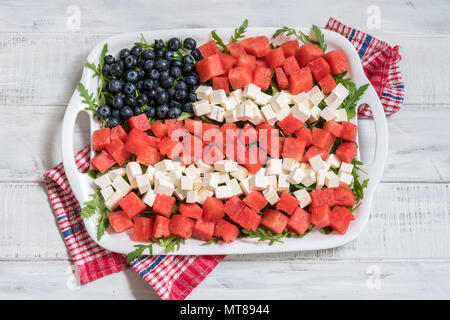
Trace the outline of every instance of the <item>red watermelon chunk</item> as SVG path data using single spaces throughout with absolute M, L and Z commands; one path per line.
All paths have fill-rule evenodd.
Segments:
M 280 46 L 279 48 L 271 49 L 265 57 L 266 61 L 270 68 L 274 69 L 274 68 L 283 66 L 285 62 L 285 58 L 283 49 Z
M 151 125 L 151 129 L 156 137 L 162 138 L 167 136 L 168 134 L 168 129 L 165 123 L 164 124 L 161 120 L 157 120 Z
M 225 155 L 222 151 L 223 149 L 219 147 L 215 144 L 211 143 L 204 148 L 203 153 L 203 161 L 207 164 L 212 165 L 216 162 L 224 159 Z
M 217 76 L 224 75 L 225 71 L 222 65 L 219 54 L 213 54 L 204 59 L 197 62 L 196 67 L 197 72 L 199 76 L 200 82 L 205 82 Z
M 240 44 L 241 43 L 247 53 L 255 56 L 259 58 L 266 56 L 270 51 L 271 50 L 269 40 L 266 36 L 257 36 L 255 37 L 251 37 L 241 40 Z
M 97 151 L 101 151 L 110 143 L 110 139 L 111 129 L 109 128 L 102 128 L 104 129 L 95 130 L 92 135 L 92 145 L 94 150 Z
M 234 221 L 239 214 L 246 206 L 245 202 L 238 197 L 234 196 L 227 200 L 224 206 L 224 211 L 227 216 Z
M 324 55 L 324 53 L 322 49 L 318 46 L 314 44 L 304 44 L 296 51 L 295 56 L 300 66 L 302 67 L 306 66 L 309 62 L 319 57 L 325 56 Z
M 197 219 L 193 228 L 192 235 L 194 237 L 204 241 L 208 241 L 212 240 L 216 223 L 212 222 L 205 221 L 201 218 Z
M 155 213 L 166 217 L 169 218 L 171 215 L 172 210 L 176 201 L 176 198 L 174 197 L 163 194 L 157 194 L 154 201 L 153 206 L 153 210 Z
M 310 228 L 312 218 L 310 214 L 301 208 L 299 206 L 294 212 L 290 218 L 287 227 L 291 230 L 295 232 L 296 234 L 301 235 Z
M 355 196 L 354 195 L 352 190 L 345 186 L 340 186 L 337 188 L 333 189 L 334 191 L 334 196 L 335 204 L 341 206 L 352 206 L 356 204 Z
M 295 138 L 287 138 L 284 140 L 282 156 L 284 158 L 292 158 L 298 160 L 296 161 L 301 161 L 305 148 L 305 142 L 302 140 Z
M 310 194 L 311 198 L 311 202 L 310 207 L 317 207 L 325 205 L 330 207 L 334 205 L 335 205 L 334 190 L 333 188 L 327 188 L 323 189 L 320 189 L 311 191 Z
M 309 62 L 308 65 L 313 75 L 315 80 L 318 81 L 323 78 L 328 74 L 331 72 L 330 67 L 323 57 L 319 57 Z
M 331 121 L 327 121 L 324 126 L 323 129 L 329 132 L 335 137 L 340 137 L 342 130 L 343 126 L 334 120 L 329 120 Z
M 116 163 L 113 157 L 105 151 L 102 151 L 90 161 L 94 168 L 102 173 L 103 173 L 113 166 Z
M 291 94 L 295 95 L 301 92 L 303 92 L 311 90 L 313 86 L 313 80 L 311 72 L 309 68 L 305 67 L 293 73 L 289 76 L 289 82 L 290 86 L 289 89 Z
M 181 154 L 183 150 L 182 145 L 179 140 L 173 140 L 168 137 L 164 137 L 159 144 L 159 150 L 161 154 L 166 156 L 171 159 L 173 159 L 177 157 Z
M 299 139 L 305 141 L 305 146 L 307 147 L 311 145 L 312 145 L 312 133 L 311 129 L 305 128 L 300 128 L 294 132 L 294 135 Z
M 351 142 L 347 142 L 339 145 L 335 153 L 338 158 L 343 162 L 351 163 L 356 156 L 357 154 L 357 148 L 355 143 Z
M 219 220 L 225 215 L 224 206 L 221 200 L 214 197 L 207 197 L 203 205 L 203 220 L 211 222 L 215 222 Z
M 328 226 L 329 226 L 330 222 L 329 220 L 330 208 L 326 205 L 321 205 L 323 206 L 316 207 L 311 209 L 312 215 L 312 223 L 318 228 L 322 228 Z
M 288 224 L 289 218 L 277 210 L 267 209 L 264 212 L 261 224 L 277 234 L 282 233 Z
M 211 40 L 206 43 L 198 47 L 198 49 L 200 52 L 203 58 L 206 58 L 212 55 L 221 53 L 220 52 L 220 50 L 214 40 Z
M 276 68 L 275 70 L 275 74 L 277 83 L 280 90 L 284 90 L 289 89 L 289 81 L 285 73 L 282 69 L 283 68 Z
M 285 191 L 281 193 L 280 198 L 276 205 L 276 209 L 279 210 L 283 211 L 288 214 L 292 215 L 296 208 L 299 207 L 299 200 L 294 196 Z
M 283 66 L 284 71 L 287 76 L 288 76 L 293 73 L 294 73 L 299 70 L 300 70 L 300 66 L 299 66 L 297 61 L 294 56 L 289 56 L 291 57 L 286 58 L 284 63 Z
M 248 68 L 252 73 L 256 67 L 256 57 L 252 55 L 244 54 L 240 56 L 239 55 L 237 62 L 237 67 L 243 67 Z
M 127 162 L 130 156 L 130 153 L 126 150 L 124 142 L 119 138 L 114 138 L 106 148 L 107 152 L 112 156 L 115 161 L 120 166 Z
M 347 141 L 352 141 L 352 142 L 356 141 L 358 126 L 352 123 L 345 121 L 343 121 L 342 124 L 342 129 L 339 137 Z
M 331 74 L 328 74 L 319 80 L 319 85 L 322 89 L 325 94 L 329 94 L 337 85 L 334 79 Z
M 246 52 L 244 48 L 241 43 L 235 42 L 237 43 L 231 43 L 227 45 L 227 48 L 230 52 L 231 56 L 237 58 L 242 54 L 246 54 Z
M 127 134 L 126 132 L 121 125 L 119 125 L 111 129 L 111 131 L 110 136 L 111 140 L 115 138 L 119 138 L 123 141 L 125 142 L 126 140 Z
M 258 135 L 257 131 L 254 126 L 248 123 L 246 124 L 245 124 L 243 128 L 240 130 L 238 140 L 243 144 L 252 144 L 258 141 Z
M 189 133 L 183 127 L 183 121 L 179 121 L 175 119 L 166 119 L 165 122 L 164 122 L 167 128 L 167 136 L 173 139 L 178 139 L 184 136 Z
M 183 215 L 190 218 L 197 219 L 201 218 L 203 214 L 203 211 L 201 207 L 196 203 L 181 203 L 179 206 L 179 212 Z
M 145 217 L 134 217 L 133 221 L 134 219 L 133 233 L 131 237 L 133 241 L 144 242 L 150 242 L 153 232 L 154 219 Z
M 229 88 L 229 82 L 227 77 L 213 77 L 212 80 L 213 89 L 216 90 L 222 89 L 227 93 L 229 93 L 230 89 Z
M 235 222 L 245 229 L 247 229 L 256 230 L 260 224 L 261 222 L 261 216 L 255 211 L 251 209 L 246 206 L 237 216 L 233 221 Z
M 234 67 L 237 63 L 237 57 L 223 53 L 219 53 L 219 56 L 223 67 L 226 73 Z
M 131 218 L 132 218 L 141 213 L 145 210 L 146 206 L 146 205 L 134 192 L 130 192 L 130 193 L 119 201 L 119 205 L 127 215 Z
M 350 222 L 354 220 L 355 219 L 353 215 L 349 209 L 345 207 L 339 206 L 335 206 L 331 211 L 329 214 L 330 227 L 334 230 L 338 232 L 340 234 L 344 234 L 347 232 Z
M 305 125 L 305 123 L 295 117 L 291 114 L 290 114 L 282 120 L 278 122 L 278 125 L 283 131 L 286 135 L 290 135 Z
M 334 50 L 325 54 L 325 59 L 328 63 L 330 65 L 331 73 L 334 74 L 339 74 L 350 70 L 349 64 L 345 55 L 341 50 Z
M 315 146 L 311 146 L 305 153 L 301 160 L 303 162 L 308 163 L 310 158 L 311 158 L 319 154 L 320 154 L 321 157 L 325 162 L 329 154 L 328 151 L 322 149 Z
M 229 82 L 233 89 L 236 89 L 243 88 L 249 84 L 252 83 L 253 77 L 252 72 L 250 69 L 243 67 L 235 67 L 229 71 L 228 76 Z
M 191 237 L 194 225 L 194 220 L 191 219 L 185 216 L 177 214 L 173 216 L 170 222 L 169 227 L 170 232 L 182 238 L 186 239 Z
M 321 149 L 329 151 L 332 146 L 334 142 L 335 138 L 331 133 L 323 129 L 316 127 L 315 126 L 312 130 L 312 144 L 316 146 Z
M 117 211 L 115 212 L 109 213 L 108 216 L 109 221 L 115 232 L 122 232 L 134 226 L 132 221 L 126 213 L 122 211 Z
M 227 243 L 233 242 L 239 235 L 240 231 L 239 230 L 236 226 L 229 222 L 222 219 L 217 222 L 216 227 L 215 225 L 214 235 L 221 238 Z
M 279 46 L 283 49 L 285 57 L 295 56 L 295 54 L 298 48 L 299 48 L 299 44 L 297 40 L 290 40 L 292 41 L 287 41 L 280 45 L 282 46 Z
M 255 67 L 261 67 L 268 68 L 267 62 L 262 58 L 260 59 L 256 59 L 255 65 L 257 66 Z
M 260 87 L 262 91 L 263 91 L 267 90 L 270 84 L 272 77 L 272 70 L 266 67 L 259 67 L 257 66 L 254 71 L 253 74 L 253 82 L 256 86 Z
M 137 155 L 148 146 L 154 147 L 158 146 L 156 142 L 159 142 L 159 139 L 150 136 L 144 132 L 137 129 L 132 129 L 129 133 L 126 140 L 125 145 L 126 150 L 129 152 Z
M 139 153 L 137 157 L 136 161 L 146 166 L 152 165 L 153 166 L 154 165 L 162 159 L 160 152 L 155 148 L 150 146 L 145 146 Z
M 151 126 L 145 113 L 142 113 L 142 114 L 135 116 L 132 117 L 128 119 L 128 123 L 131 129 L 135 128 L 142 131 L 146 131 L 150 129 Z
M 158 239 L 162 237 L 166 237 L 170 236 L 170 221 L 169 219 L 165 217 L 160 215 L 156 215 L 154 222 L 153 230 L 152 239 Z
M 262 193 L 256 190 L 254 190 L 248 194 L 243 200 L 248 207 L 249 205 L 249 207 L 257 212 L 261 211 L 268 203 L 268 202 L 265 198 Z
M 193 134 L 195 133 L 197 135 L 201 135 L 202 126 L 202 122 L 197 120 L 194 120 L 190 118 L 186 118 L 184 121 L 184 128 L 188 131 Z

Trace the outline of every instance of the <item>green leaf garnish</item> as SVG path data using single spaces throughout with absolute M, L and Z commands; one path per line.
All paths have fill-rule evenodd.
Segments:
M 104 234 L 106 230 L 109 225 L 108 210 L 105 208 L 104 208 L 100 211 L 100 215 L 98 220 L 97 229 L 97 240 L 100 240 L 101 238 Z
M 150 250 L 149 251 L 150 256 L 151 255 L 153 254 L 153 250 L 152 243 L 151 243 L 147 245 L 140 245 L 142 244 L 135 245 L 133 246 L 137 249 L 127 254 L 126 262 L 129 263 L 130 263 L 136 259 L 141 257 L 146 249 Z
M 176 119 L 179 121 L 181 121 L 187 118 L 193 117 L 195 115 L 192 113 L 186 112 L 182 112 L 180 116 Z
M 81 217 L 84 218 L 88 218 L 95 214 L 100 206 L 100 200 L 101 194 L 99 189 L 96 193 L 92 194 L 91 195 L 92 199 L 91 200 L 84 203 L 84 207 L 81 210 Z
M 274 33 L 272 37 L 275 38 L 283 34 L 286 36 L 290 36 L 293 35 L 303 43 L 312 43 L 318 45 L 325 52 L 327 47 L 324 36 L 320 29 L 315 25 L 313 25 L 311 29 L 312 33 L 314 33 L 316 40 L 305 34 L 302 31 L 298 30 L 298 31 L 293 28 L 292 28 L 285 26 L 279 29 Z
M 320 29 L 315 25 L 313 25 L 311 29 L 313 33 L 314 33 L 317 40 L 318 41 L 315 41 L 322 49 L 325 52 L 327 48 L 327 44 L 325 43 L 325 39 L 323 34 Z
M 165 248 L 165 253 L 168 253 L 179 250 L 181 245 L 185 243 L 185 239 L 184 239 L 173 234 L 172 233 L 169 237 L 162 239 L 158 239 L 157 241 L 158 245 Z
M 140 47 L 144 49 L 153 49 L 154 45 L 149 43 L 145 38 L 141 32 L 141 37 L 140 42 L 135 42 L 135 45 Z
M 211 37 L 215 40 L 217 45 L 221 48 L 222 52 L 229 54 L 229 50 L 227 49 L 226 45 L 220 37 L 216 32 L 216 30 L 213 30 L 211 33 Z
M 238 29 L 237 27 L 234 31 L 234 35 L 231 38 L 231 42 L 237 42 L 237 41 L 245 36 L 245 32 L 247 31 L 248 23 L 248 19 L 245 19 Z
M 93 93 L 89 94 L 88 90 L 86 89 L 84 85 L 80 82 L 78 86 L 78 91 L 79 91 L 82 98 L 84 98 L 84 100 L 82 100 L 82 103 L 84 103 L 88 105 L 89 106 L 85 108 L 85 110 L 89 110 L 94 112 L 95 114 L 98 107 L 98 106 L 95 102 L 93 97 Z
M 339 108 L 344 108 L 347 112 L 348 119 L 353 119 L 356 115 L 356 107 L 359 100 L 363 95 L 368 88 L 369 84 L 362 85 L 361 87 L 357 88 L 355 83 L 349 78 L 344 78 L 346 72 L 338 75 L 334 77 L 336 82 L 341 84 L 346 87 L 349 92 L 347 98 L 343 102 Z

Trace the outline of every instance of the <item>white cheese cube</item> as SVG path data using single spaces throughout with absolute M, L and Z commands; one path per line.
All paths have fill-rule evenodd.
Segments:
M 182 174 L 180 171 L 170 171 L 167 176 L 169 180 L 175 187 L 179 187 L 180 185 L 180 181 L 183 175 Z
M 290 109 L 289 105 L 285 105 L 287 106 L 283 107 L 276 112 L 277 117 L 278 121 L 280 121 L 287 117 L 291 112 L 291 107 Z
M 193 179 L 200 176 L 200 174 L 197 168 L 194 164 L 190 164 L 184 171 L 184 174 L 187 176 L 192 178 Z
M 103 174 L 103 175 L 95 179 L 94 182 L 100 189 L 103 189 L 111 185 L 112 182 L 108 174 Z
M 316 189 L 320 189 L 324 186 L 325 182 L 325 179 L 327 171 L 325 169 L 321 169 L 316 172 Z
M 263 115 L 259 109 L 256 109 L 253 111 L 253 115 L 249 120 L 252 124 L 257 125 L 265 121 L 265 120 Z
M 333 168 L 339 168 L 341 166 L 341 162 L 338 157 L 334 154 L 330 154 L 327 159 L 326 162 Z
M 323 100 L 324 96 L 321 90 L 318 86 L 314 86 L 308 93 L 309 100 L 315 105 L 317 105 Z
M 329 107 L 333 110 L 335 110 L 342 104 L 343 100 L 333 92 L 331 92 L 325 100 L 324 100 L 328 107 Z
M 112 211 L 116 208 L 117 208 L 119 201 L 127 194 L 122 194 L 121 191 L 115 191 L 112 195 L 111 194 L 105 202 L 105 207 L 111 211 Z
M 251 176 L 249 181 L 250 189 L 251 190 L 256 190 L 260 191 L 265 189 L 267 186 L 267 180 L 266 176 L 262 175 L 253 175 L 255 176 Z
M 290 173 L 287 178 L 287 181 L 292 184 L 297 184 L 301 183 L 302 179 L 304 178 L 306 174 L 305 173 L 302 169 L 298 168 L 297 168 L 290 172 Z
M 321 110 L 318 106 L 314 105 L 310 110 L 310 116 L 309 120 L 310 122 L 314 122 L 318 120 L 319 120 Z
M 264 117 L 269 124 L 273 125 L 278 121 L 277 116 L 272 107 L 269 103 L 268 105 L 263 106 L 261 109 L 261 111 Z
M 217 182 L 219 185 L 225 183 L 226 183 L 230 180 L 229 175 L 228 173 L 224 172 L 215 172 L 217 178 Z
M 209 190 L 213 190 L 217 188 L 218 186 L 218 173 L 216 172 L 207 172 L 204 174 L 202 187 L 207 189 Z
M 151 207 L 153 206 L 156 195 L 157 194 L 153 191 L 155 190 L 149 189 L 143 198 L 142 201 L 146 204 Z
M 198 190 L 190 190 L 192 191 L 187 191 L 186 196 L 186 203 L 193 203 L 197 202 L 197 198 Z
M 247 98 L 254 99 L 256 99 L 260 92 L 261 92 L 261 88 L 251 83 L 252 84 L 250 84 L 244 88 L 243 92 L 243 96 Z
M 309 108 L 302 103 L 295 103 L 291 110 L 292 113 L 294 117 L 295 117 L 303 122 L 305 122 L 310 118 L 311 112 Z
M 222 122 L 224 117 L 225 109 L 219 106 L 215 105 L 213 105 L 211 109 L 211 112 L 206 116 L 209 117 L 209 118 L 219 122 Z
M 214 170 L 213 167 L 203 162 L 202 159 L 198 159 L 196 162 L 196 165 L 199 172 L 202 173 L 210 172 Z
M 266 172 L 266 169 L 263 167 L 261 168 L 257 171 L 255 175 L 264 176 Z
M 214 105 L 219 105 L 225 103 L 227 99 L 226 93 L 225 93 L 224 89 L 217 89 L 219 90 L 214 90 L 210 93 L 209 98 L 211 104 Z
M 326 164 L 325 163 L 322 159 L 320 155 L 320 154 L 310 158 L 309 161 L 310 164 L 314 171 L 317 171 L 321 169 L 325 169 L 326 168 Z
M 233 110 L 226 111 L 224 115 L 224 118 L 227 123 L 235 122 L 238 121 L 237 118 L 236 114 L 237 110 L 235 109 L 231 109 Z
M 238 165 L 234 171 L 230 172 L 230 175 L 240 181 L 241 181 L 248 177 L 248 171 L 245 167 Z
M 154 176 L 154 185 L 156 186 L 159 180 L 162 179 L 168 180 L 167 172 L 159 171 L 155 171 Z
M 235 99 L 237 104 L 240 104 L 243 100 L 243 93 L 242 89 L 237 89 L 235 90 L 231 92 L 230 91 L 230 96 L 234 98 Z
M 135 177 L 142 174 L 142 170 L 140 164 L 137 162 L 129 162 L 126 167 L 126 173 L 129 179 L 131 177 Z
M 146 173 L 150 182 L 151 185 L 153 185 L 154 181 L 155 170 L 153 166 L 149 165 L 146 171 Z
M 200 116 L 208 114 L 211 112 L 211 106 L 208 100 L 202 100 L 195 102 L 192 104 L 194 112 L 196 116 Z
M 282 159 L 270 159 L 267 161 L 266 170 L 266 174 L 269 175 L 277 175 L 282 173 Z
M 117 178 L 117 179 L 113 181 L 112 185 L 115 190 L 124 195 L 125 195 L 131 190 L 131 186 L 126 182 L 124 178 L 120 177 Z
M 235 161 L 229 160 L 222 160 L 220 161 L 216 161 L 214 164 L 215 171 L 216 170 L 222 172 L 232 172 L 237 169 L 237 164 Z
M 233 196 L 231 188 L 230 188 L 227 186 L 219 186 L 219 187 L 215 189 L 215 197 L 218 199 L 228 199 L 232 197 Z
M 305 163 L 301 163 L 299 167 L 303 170 L 305 171 L 308 170 L 312 170 L 312 168 L 309 164 Z
M 280 199 L 276 191 L 273 186 L 268 186 L 262 193 L 266 200 L 272 205 L 276 204 Z
M 278 176 L 277 191 L 281 191 L 281 192 L 285 191 L 289 191 L 289 187 L 290 185 L 288 181 L 287 182 L 288 175 L 282 174 L 281 174 Z
M 254 101 L 255 101 L 255 103 L 261 106 L 267 105 L 272 97 L 272 96 L 263 92 L 259 92 L 259 93 Z
M 235 110 L 236 110 L 236 119 L 239 121 L 246 121 L 249 119 L 246 116 L 246 108 L 244 103 L 242 103 L 238 105 Z
M 234 179 L 229 180 L 226 184 L 226 187 L 230 189 L 233 196 L 234 195 L 239 196 L 243 194 L 241 187 L 240 188 L 238 180 L 234 178 Z
M 308 191 L 305 189 L 299 189 L 301 190 L 297 190 L 293 193 L 295 197 L 300 201 L 299 205 L 302 209 L 303 208 L 310 204 L 312 200 L 310 195 Z
M 136 176 L 135 179 L 140 193 L 142 194 L 146 193 L 150 188 L 151 190 L 151 185 L 147 174 L 141 174 L 143 175 Z
M 285 93 L 289 96 L 288 104 L 293 104 L 295 103 L 294 99 L 294 95 L 290 94 L 289 90 L 280 90 Z
M 182 190 L 178 187 L 176 187 L 174 191 L 174 194 L 176 198 L 180 201 L 182 201 L 186 198 L 187 194 L 187 191 L 186 190 Z
M 203 184 L 203 179 L 200 177 L 196 177 L 195 179 L 194 177 L 193 185 L 193 189 L 196 190 L 200 190 L 202 188 Z
M 302 180 L 301 183 L 306 187 L 308 187 L 316 183 L 316 175 L 314 171 L 312 170 L 306 170 L 305 172 L 305 176 Z
M 352 183 L 353 179 L 353 177 L 352 175 L 345 172 L 340 172 L 338 176 L 339 176 L 339 179 L 340 185 L 344 186 L 348 186 Z
M 291 99 L 291 95 L 285 92 L 277 92 L 270 100 L 269 102 L 274 110 L 276 112 L 280 110 L 289 106 L 289 103 Z
M 330 107 L 326 107 L 318 114 L 327 121 L 328 121 L 336 119 L 336 116 L 333 110 Z
M 231 96 L 228 96 L 226 102 L 221 105 L 224 109 L 228 111 L 236 108 L 237 104 L 238 104 L 235 98 Z
M 204 86 L 200 85 L 195 91 L 198 100 L 203 100 L 201 99 L 207 100 L 209 99 L 209 95 L 211 94 L 213 90 L 212 87 L 208 86 Z
M 193 186 L 194 180 L 192 177 L 186 176 L 182 176 L 180 186 L 181 190 L 185 190 L 188 191 L 193 190 Z
M 336 115 L 336 119 L 335 119 L 337 122 L 348 121 L 347 111 L 346 110 L 341 108 L 334 111 L 335 115 Z
M 310 100 L 309 102 L 309 97 L 307 93 L 306 92 L 302 92 L 296 95 L 293 95 L 292 98 L 293 104 L 297 103 L 302 104 L 308 107 L 309 110 L 311 106 L 312 107 Z
M 248 177 L 240 181 L 240 186 L 242 190 L 244 193 L 244 195 L 248 195 L 251 191 L 250 186 L 250 177 Z
M 353 164 L 344 162 L 342 162 L 340 167 L 339 172 L 344 172 L 350 174 L 352 173 L 353 168 Z
M 159 162 L 154 165 L 155 170 L 158 171 L 167 172 L 175 170 L 174 164 L 173 164 L 172 160 L 165 159 Z
M 154 191 L 155 191 L 156 194 L 164 194 L 171 197 L 175 189 L 175 187 L 171 181 L 161 179 L 156 187 Z
M 118 169 L 114 169 L 108 172 L 108 174 L 111 180 L 114 181 L 118 176 L 123 177 L 126 173 L 126 172 L 125 168 L 116 168 Z
M 203 188 L 199 190 L 197 196 L 197 202 L 203 205 L 207 197 L 211 197 L 214 196 L 214 192 L 211 191 L 207 189 Z
M 104 200 L 107 200 L 114 192 L 114 190 L 111 185 L 110 185 L 105 188 L 101 189 L 101 191 L 100 191 L 102 196 Z
M 277 187 L 277 176 L 275 175 L 270 175 L 266 176 L 267 182 L 268 187 L 269 185 L 276 189 Z
M 133 177 L 130 184 L 131 188 L 132 189 L 136 189 L 138 188 L 135 176 L 134 179 Z
M 252 100 L 246 99 L 243 104 L 244 106 L 244 118 L 248 120 L 252 119 L 257 113 L 257 111 L 259 111 L 258 107 Z
M 331 91 L 335 94 L 342 100 L 343 100 L 348 96 L 349 92 L 348 90 L 343 84 L 339 83 L 338 82 L 337 86 Z
M 329 171 L 326 173 L 325 180 L 325 185 L 329 188 L 335 188 L 339 187 L 340 181 L 340 180 L 339 176 L 334 173 L 333 171 Z
M 284 172 L 285 173 L 289 173 L 299 166 L 299 162 L 295 159 L 291 158 L 283 158 L 282 163 L 282 169 Z

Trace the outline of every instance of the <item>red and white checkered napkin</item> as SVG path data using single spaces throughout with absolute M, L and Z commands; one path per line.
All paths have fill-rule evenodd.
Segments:
M 336 32 L 342 35 L 348 39 L 356 49 L 360 57 L 366 75 L 375 89 L 382 103 L 384 110 L 387 115 L 395 113 L 399 110 L 404 100 L 404 84 L 402 80 L 399 64 L 401 57 L 399 53 L 399 46 L 392 47 L 388 44 L 361 31 L 345 25 L 334 18 L 330 18 L 325 28 Z M 363 117 L 372 117 L 372 113 L 368 105 L 361 105 L 358 110 L 358 114 Z
M 68 247 L 82 284 L 87 283 L 112 273 L 120 271 L 128 267 L 125 255 L 114 253 L 102 248 L 92 240 L 85 229 L 81 215 L 81 208 L 68 183 L 62 163 L 60 163 L 53 169 L 47 172 L 44 177 L 49 197 L 55 213 L 58 224 Z M 180 300 L 185 298 L 215 267 L 225 256 L 162 256 L 147 256 L 137 259 L 131 263 L 131 267 L 146 281 L 152 286 L 162 299 L 173 300 Z M 89 158 L 90 150 L 88 145 L 77 153 L 75 157 L 78 169 L 82 172 L 86 172 L 89 168 Z

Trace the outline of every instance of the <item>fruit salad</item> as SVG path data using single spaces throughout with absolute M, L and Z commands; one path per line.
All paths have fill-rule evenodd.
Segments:
M 80 83 L 78 88 L 86 106 L 103 125 L 92 133 L 92 147 L 95 153 L 88 172 L 98 190 L 82 209 L 82 218 L 98 217 L 97 238 L 101 238 L 108 227 L 113 232 L 126 232 L 136 243 L 136 250 L 129 254 L 130 261 L 151 250 L 153 245 L 163 246 L 167 252 L 175 251 L 190 237 L 206 245 L 217 242 L 231 243 L 242 238 L 255 238 L 271 245 L 286 238 L 302 238 L 314 229 L 329 233 L 345 234 L 363 197 L 368 180 L 361 181 L 358 176 L 362 163 L 357 160 L 357 126 L 350 120 L 356 116 L 357 102 L 369 85 L 357 87 L 347 74 L 350 70 L 345 54 L 339 50 L 328 51 L 325 38 L 319 28 L 313 26 L 309 35 L 288 27 L 281 28 L 269 39 L 266 35 L 246 37 L 247 20 L 236 30 L 227 45 L 215 31 L 211 31 L 211 40 L 198 46 L 196 39 L 155 39 L 150 41 L 142 37 L 132 48 L 109 54 L 107 44 L 103 49 L 99 63 L 86 63 L 100 82 L 97 98 Z M 271 43 L 276 38 L 281 45 Z

